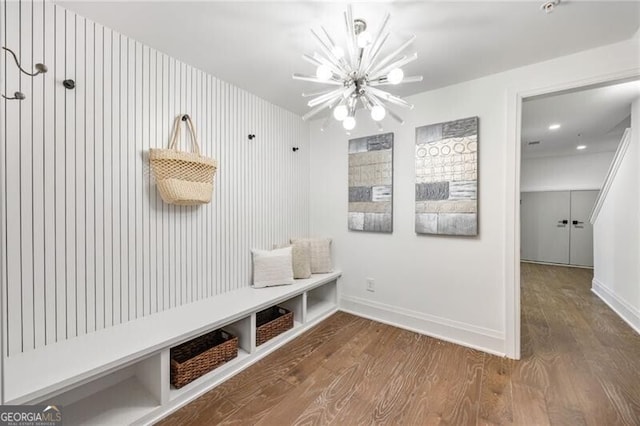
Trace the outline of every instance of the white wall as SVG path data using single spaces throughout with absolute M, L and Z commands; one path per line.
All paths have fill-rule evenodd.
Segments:
M 594 249 L 595 257 L 593 288 L 594 292 L 613 308 L 619 315 L 640 333 L 640 169 L 640 100 L 636 100 L 632 105 L 631 135 L 629 145 L 605 198 L 594 224 Z
M 10 57 L 1 54 L 2 93 L 23 90 L 27 100 L 0 102 L 2 122 L 0 157 L 1 278 L 4 302 L 5 354 L 11 355 L 146 316 L 250 284 L 250 247 L 265 247 L 308 232 L 308 126 L 299 117 L 220 80 L 49 2 L 1 1 L 2 44 L 15 50 L 29 71 L 33 62 L 45 62 L 50 72 L 32 79 L 19 73 Z M 176 207 L 163 204 L 149 175 L 147 154 L 150 147 L 166 147 L 174 116 L 186 112 L 195 118 L 203 153 L 219 160 L 212 204 L 199 207 Z M 73 78 L 78 86 L 71 92 L 60 84 L 65 78 Z M 251 132 L 257 136 L 252 142 L 247 137 Z M 301 147 L 293 154 L 291 146 Z
M 349 138 L 335 121 L 331 128 L 320 132 L 320 120 L 311 124 L 311 224 L 313 234 L 332 236 L 335 261 L 343 271 L 343 307 L 361 314 L 495 353 L 517 356 L 514 345 L 517 320 L 506 312 L 514 309 L 517 292 L 508 259 L 517 257 L 517 246 L 512 239 L 517 228 L 515 212 L 518 183 L 515 171 L 520 161 L 509 155 L 519 143 L 515 130 L 516 94 L 551 88 L 630 71 L 639 72 L 638 36 L 630 40 L 409 97 L 415 109 L 401 112 L 407 122 L 402 127 L 387 119 L 384 131 L 395 131 L 394 178 L 394 232 L 390 235 L 347 231 L 348 174 L 347 140 L 378 132 L 368 118 L 359 113 L 357 128 Z M 414 162 L 415 126 L 479 115 L 479 236 L 474 238 L 416 235 L 414 231 Z M 376 279 L 376 293 L 365 291 L 366 277 Z
M 603 152 L 599 153 L 553 157 L 531 158 L 523 159 L 521 169 L 521 191 L 525 192 L 536 191 L 587 190 L 599 190 L 613 158 L 614 152 Z

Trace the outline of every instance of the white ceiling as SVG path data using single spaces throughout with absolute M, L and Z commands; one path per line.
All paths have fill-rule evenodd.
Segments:
M 293 72 L 314 72 L 313 67 L 302 60 L 301 55 L 317 48 L 308 29 L 324 25 L 331 34 L 342 37 L 344 2 L 248 2 L 120 1 L 55 1 L 76 12 L 251 92 L 273 103 L 300 114 L 308 110 L 300 92 L 314 88 L 314 84 L 290 79 Z M 547 15 L 539 9 L 542 1 L 480 2 L 398 2 L 354 3 L 354 16 L 365 19 L 375 29 L 386 12 L 390 11 L 392 36 L 387 43 L 389 49 L 398 45 L 412 34 L 418 35 L 412 51 L 418 51 L 419 59 L 405 68 L 405 75 L 423 74 L 424 82 L 398 86 L 394 93 L 404 96 L 629 38 L 637 31 L 640 24 L 640 2 L 597 2 L 564 0 L 553 13 Z
M 584 154 L 599 152 L 615 151 L 625 129 L 630 126 L 630 113 L 632 100 L 640 98 L 640 81 L 636 81 L 562 94 L 534 98 L 523 102 L 522 117 L 522 154 L 523 158 Z M 549 130 L 550 124 L 561 124 L 558 130 Z M 577 145 L 587 145 L 586 149 L 578 151 Z M 532 141 L 541 141 L 536 145 L 528 145 Z

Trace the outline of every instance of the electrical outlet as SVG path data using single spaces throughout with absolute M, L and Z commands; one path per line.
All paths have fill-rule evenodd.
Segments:
M 375 280 L 372 278 L 367 278 L 366 281 L 366 290 L 371 292 L 375 292 Z

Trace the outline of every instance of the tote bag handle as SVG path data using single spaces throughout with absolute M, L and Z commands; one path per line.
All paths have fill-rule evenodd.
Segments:
M 190 135 L 193 149 L 195 153 L 199 156 L 201 155 L 197 138 L 193 123 L 189 115 L 186 114 L 182 115 L 182 114 L 176 117 L 172 137 L 170 142 L 169 149 L 179 150 L 180 140 L 181 138 L 180 133 L 181 125 L 181 121 L 186 121 L 187 128 Z

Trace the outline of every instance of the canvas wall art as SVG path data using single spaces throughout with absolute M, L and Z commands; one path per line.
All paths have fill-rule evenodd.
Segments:
M 381 134 L 349 140 L 349 187 L 348 230 L 392 233 L 393 224 L 392 211 L 393 185 L 393 151 L 394 133 Z
M 416 145 L 415 149 L 416 173 L 415 196 L 416 201 L 415 212 L 415 231 L 419 234 L 430 234 L 475 236 L 478 232 L 477 207 L 478 167 L 478 116 L 453 121 L 424 126 L 416 128 Z

